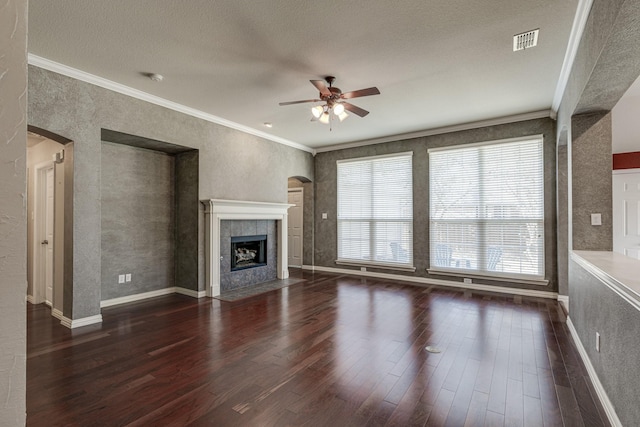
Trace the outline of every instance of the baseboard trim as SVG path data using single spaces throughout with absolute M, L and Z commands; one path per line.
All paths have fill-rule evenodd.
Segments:
M 308 270 L 313 271 L 315 267 L 312 265 L 302 265 L 301 268 L 303 270 Z
M 26 301 L 31 304 L 35 304 L 35 297 L 32 295 L 27 295 L 26 297 Z
M 52 316 L 62 321 L 64 318 L 63 312 L 57 309 L 53 308 L 52 311 Z
M 567 312 L 569 311 L 569 296 L 567 295 L 558 295 L 557 300 L 561 303 L 562 303 Z
M 176 288 L 171 286 L 170 288 L 166 288 L 147 292 L 120 297 L 101 301 L 99 306 L 102 308 L 133 302 L 164 295 L 176 293 Z
M 64 326 L 71 329 L 74 329 L 79 327 L 86 326 L 102 322 L 102 314 L 96 315 L 78 319 L 70 319 L 66 317 L 62 316 L 61 323 Z
M 612 403 L 609 398 L 602 384 L 599 379 L 595 370 L 581 341 L 570 317 L 568 317 L 566 322 L 580 355 L 582 360 L 586 367 L 590 378 L 596 391 L 598 397 L 604 409 L 608 419 L 612 426 L 617 427 L 623 427 L 623 426 L 616 413 Z
M 175 293 L 195 298 L 202 298 L 206 296 L 206 291 L 197 291 L 180 287 L 176 287 L 175 289 Z
M 460 282 L 438 279 L 433 279 L 422 277 L 417 277 L 398 275 L 394 274 L 355 270 L 318 266 L 303 266 L 303 269 L 315 271 L 354 275 L 368 277 L 388 279 L 400 281 L 416 283 L 426 285 L 435 285 L 465 289 L 500 293 L 507 294 L 553 299 L 557 299 L 558 295 L 556 292 L 504 287 L 491 285 L 475 284 L 467 284 Z

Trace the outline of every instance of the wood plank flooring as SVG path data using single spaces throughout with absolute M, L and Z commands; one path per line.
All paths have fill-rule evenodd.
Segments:
M 384 280 L 292 270 L 292 276 L 306 281 L 233 303 L 174 295 L 103 309 L 104 323 L 72 330 L 62 327 L 45 306 L 28 305 L 27 425 L 118 426 L 470 426 L 609 426 L 566 326 L 564 315 L 557 301 L 402 284 Z M 425 346 L 435 346 L 440 353 L 425 352 Z

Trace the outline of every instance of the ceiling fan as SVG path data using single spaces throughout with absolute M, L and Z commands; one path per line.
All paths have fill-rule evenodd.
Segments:
M 319 99 L 313 99 L 285 102 L 278 103 L 281 106 L 313 102 L 322 102 L 323 104 L 312 107 L 313 120 L 317 120 L 325 124 L 330 122 L 332 112 L 342 122 L 348 115 L 345 110 L 349 111 L 361 117 L 365 117 L 370 112 L 345 101 L 345 100 L 354 98 L 380 94 L 380 92 L 376 87 L 372 87 L 344 93 L 338 88 L 331 86 L 335 80 L 335 76 L 327 76 L 324 80 L 309 80 L 319 90 Z

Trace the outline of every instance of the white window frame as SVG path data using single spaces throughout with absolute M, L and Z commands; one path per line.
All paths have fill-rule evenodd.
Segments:
M 540 221 L 541 237 L 541 250 L 542 250 L 540 270 L 541 274 L 537 275 L 497 272 L 451 266 L 447 267 L 435 266 L 434 260 L 436 256 L 434 248 L 435 247 L 432 233 L 431 232 L 431 225 L 434 220 L 431 216 L 432 203 L 431 196 L 431 175 L 432 171 L 430 171 L 430 199 L 429 203 L 430 209 L 429 227 L 430 231 L 429 243 L 430 251 L 429 267 L 427 271 L 433 274 L 437 274 L 471 278 L 475 277 L 482 278 L 490 278 L 494 280 L 528 284 L 543 285 L 548 284 L 548 280 L 545 280 L 546 266 L 545 268 L 545 236 L 544 232 L 546 219 L 544 213 L 545 196 L 544 179 L 544 140 L 543 135 L 533 135 L 525 137 L 505 139 L 429 149 L 428 151 L 429 155 L 436 152 L 448 151 L 459 149 L 489 146 L 494 146 L 499 144 L 520 142 L 525 141 L 539 141 L 541 145 L 542 191 L 542 218 L 532 218 L 531 221 Z M 502 220 L 494 219 L 490 221 L 485 218 L 458 222 L 490 223 L 509 222 L 511 220 Z M 527 221 L 523 219 L 519 219 L 511 222 Z M 478 228 L 482 229 L 482 225 Z M 479 238 L 484 239 L 484 236 Z
M 336 213 L 337 243 L 336 251 L 338 256 L 335 262 L 340 265 L 361 266 L 365 267 L 369 266 L 377 268 L 415 272 L 413 250 L 413 215 L 414 211 L 413 202 L 413 151 L 405 152 L 382 155 L 340 160 L 336 161 L 337 166 L 336 173 L 336 194 L 337 198 Z M 411 219 L 394 219 L 394 221 L 401 222 L 405 222 L 410 228 L 410 243 L 411 249 L 409 262 L 405 263 L 386 262 L 373 260 L 369 261 L 359 259 L 343 258 L 339 255 L 341 238 L 340 231 L 341 230 L 340 223 L 340 201 L 341 195 L 340 190 L 340 176 L 339 169 L 341 164 L 379 160 L 387 158 L 394 158 L 398 157 L 411 157 Z M 374 225 L 374 229 L 376 222 L 384 222 L 383 220 L 377 221 L 372 218 L 362 218 L 361 221 L 371 221 Z M 373 247 L 376 242 L 374 238 L 369 241 L 371 248 L 371 253 L 374 253 Z

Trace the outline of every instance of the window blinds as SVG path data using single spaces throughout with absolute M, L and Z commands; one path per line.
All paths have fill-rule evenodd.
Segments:
M 413 245 L 412 241 L 413 227 L 412 152 L 392 155 L 337 161 L 337 198 L 338 242 L 338 261 L 384 264 L 413 267 Z
M 538 278 L 544 277 L 544 182 L 542 137 L 523 140 L 491 143 L 431 150 L 429 154 L 430 182 L 430 254 L 431 270 L 462 270 L 497 276 L 518 277 L 526 276 Z

